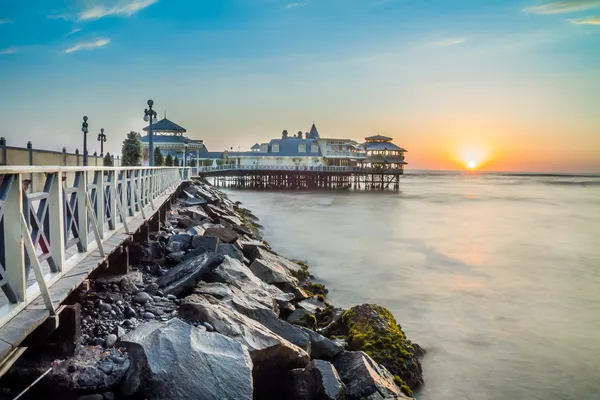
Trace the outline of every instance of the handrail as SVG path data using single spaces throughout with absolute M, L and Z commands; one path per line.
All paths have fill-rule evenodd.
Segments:
M 363 173 L 393 171 L 399 171 L 403 168 L 381 168 L 352 166 L 301 166 L 279 165 L 222 165 L 214 167 L 210 166 L 196 167 L 197 173 L 206 173 L 224 171 L 262 171 L 266 170 L 281 171 L 296 171 L 319 172 L 350 172 Z
M 0 285 L 9 302 L 0 308 L 0 326 L 2 326 L 41 294 L 51 315 L 55 312 L 49 293 L 49 288 L 93 251 L 97 251 L 101 259 L 105 257 L 103 244 L 119 230 L 130 233 L 128 224 L 138 216 L 146 217 L 144 207 L 155 208 L 154 200 L 173 189 L 183 180 L 197 174 L 198 168 L 182 167 L 73 167 L 51 166 L 1 166 L 0 171 Z M 32 177 L 38 187 L 35 193 L 27 193 Z M 31 268 L 35 273 L 35 284 L 26 285 Z

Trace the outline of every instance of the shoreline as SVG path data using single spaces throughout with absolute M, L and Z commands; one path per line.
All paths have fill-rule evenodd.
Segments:
M 132 270 L 127 275 L 99 277 L 90 291 L 77 295 L 82 311 L 77 356 L 49 362 L 53 370 L 30 391 L 56 390 L 65 398 L 103 399 L 144 397 L 150 399 L 218 398 L 291 399 L 405 399 L 424 382 L 419 359 L 425 352 L 406 337 L 390 312 L 381 306 L 364 304 L 344 310 L 327 303 L 327 287 L 311 281 L 309 266 L 299 260 L 291 260 L 277 254 L 262 238 L 260 221 L 254 214 L 216 188 L 200 181 L 189 182 L 174 204 L 161 231 L 150 234 L 150 240 L 130 246 Z M 15 385 L 33 381 L 48 364 L 48 360 L 25 360 L 16 364 L 2 382 L 11 376 Z M 194 393 L 205 393 L 200 397 L 194 397 Z

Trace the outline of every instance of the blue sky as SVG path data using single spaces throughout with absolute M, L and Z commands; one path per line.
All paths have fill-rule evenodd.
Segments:
M 0 133 L 10 144 L 23 145 L 30 139 L 36 148 L 81 148 L 80 117 L 88 115 L 92 134 L 104 127 L 110 152 L 118 152 L 126 132 L 143 128 L 142 116 L 147 98 L 153 98 L 158 112 L 187 128 L 191 137 L 204 139 L 209 149 L 244 148 L 279 135 L 282 129 L 307 131 L 314 119 L 323 135 L 358 139 L 377 132 L 386 133 L 409 150 L 409 160 L 414 168 L 448 168 L 468 145 L 488 148 L 497 169 L 600 171 L 600 0 L 525 1 L 467 0 L 320 0 L 294 1 L 266 0 L 141 0 L 105 1 L 0 0 Z

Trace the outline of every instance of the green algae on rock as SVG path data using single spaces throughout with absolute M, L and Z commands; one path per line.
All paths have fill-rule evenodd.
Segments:
M 348 330 L 347 341 L 351 349 L 355 351 L 364 351 L 376 361 L 384 366 L 396 377 L 395 382 L 407 395 L 412 395 L 412 390 L 423 384 L 422 368 L 418 356 L 422 355 L 424 351 L 417 345 L 408 340 L 406 336 L 390 311 L 381 306 L 370 304 L 363 304 L 349 309 L 342 315 L 342 321 Z

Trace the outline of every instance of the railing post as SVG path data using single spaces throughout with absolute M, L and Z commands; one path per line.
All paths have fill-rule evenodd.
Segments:
M 108 205 L 108 211 L 110 215 L 109 230 L 114 230 L 116 226 L 117 217 L 116 206 L 116 201 L 117 189 L 115 175 L 116 177 L 116 172 L 113 170 L 108 171 L 108 190 L 109 194 L 108 199 L 109 204 Z
M 21 220 L 23 217 L 23 201 L 22 178 L 21 174 L 14 174 L 12 177 L 12 183 L 8 191 L 4 205 L 4 231 L 3 236 L 4 240 L 6 276 L 12 289 L 20 302 L 25 300 L 26 287 L 24 255 L 24 245 L 21 230 Z M 8 175 L 4 175 L 4 179 L 10 179 Z
M 104 236 L 105 208 L 104 203 L 104 178 L 103 171 L 94 171 L 94 182 L 96 194 L 96 200 L 95 211 L 99 234 L 102 239 Z
M 52 258 L 59 272 L 63 271 L 65 259 L 64 248 L 65 250 L 65 232 L 63 208 L 64 207 L 62 181 L 62 172 L 51 173 L 48 178 L 52 180 L 50 184 L 48 206 L 49 230 L 49 236 Z
M 6 147 L 6 140 L 4 137 L 0 137 L 0 165 L 5 165 L 7 164 L 6 155 L 7 150 Z
M 86 197 L 87 197 L 87 171 L 79 171 L 75 173 L 80 177 L 76 179 L 77 189 L 77 225 L 82 252 L 87 252 L 88 244 L 88 234 L 89 228 L 88 221 Z

